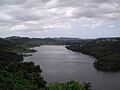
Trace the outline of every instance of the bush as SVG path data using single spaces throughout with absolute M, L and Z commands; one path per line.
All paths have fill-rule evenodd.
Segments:
M 64 83 L 51 83 L 47 85 L 47 90 L 91 90 L 90 87 L 91 87 L 90 83 L 85 83 L 81 84 L 77 81 L 72 80 Z

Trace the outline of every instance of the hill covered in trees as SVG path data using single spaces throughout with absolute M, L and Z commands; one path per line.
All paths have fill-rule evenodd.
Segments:
M 85 42 L 76 43 L 66 47 L 66 48 L 77 52 L 81 52 L 95 57 L 97 59 L 94 63 L 94 65 L 97 70 L 106 71 L 120 71 L 120 38 L 99 38 L 101 39 L 92 40 L 88 42 L 83 41 Z
M 15 45 L 8 41 L 3 39 L 0 39 L 0 90 L 37 90 L 41 88 L 45 88 L 46 82 L 46 80 L 45 82 L 42 76 L 41 78 L 41 73 L 42 71 L 39 66 L 40 65 L 35 65 L 31 62 L 22 62 L 23 60 L 23 55 L 19 55 L 16 53 L 12 51 L 10 51 L 10 49 L 19 48 L 15 46 Z
M 9 41 L 16 45 L 20 45 L 24 47 L 30 47 L 44 45 L 65 45 L 77 42 L 81 41 L 85 41 L 84 40 L 77 38 L 66 38 L 62 37 L 58 38 L 34 38 L 24 37 L 14 36 L 10 36 L 12 37 L 8 37 L 4 38 L 4 39 Z

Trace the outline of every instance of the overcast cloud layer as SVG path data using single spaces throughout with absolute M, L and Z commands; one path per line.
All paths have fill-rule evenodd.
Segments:
M 27 36 L 34 37 L 71 37 L 88 38 L 105 37 L 109 37 L 114 36 L 119 37 L 120 35 L 120 0 L 0 0 L 0 35 L 1 37 L 5 37 L 13 35 Z

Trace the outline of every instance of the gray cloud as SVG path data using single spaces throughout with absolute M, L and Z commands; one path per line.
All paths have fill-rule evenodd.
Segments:
M 120 20 L 120 0 L 0 0 L 0 29 L 1 27 L 0 31 L 4 30 L 8 31 L 25 32 L 29 30 L 30 32 L 37 31 L 42 31 L 54 29 L 70 29 L 74 25 L 79 23 L 81 27 L 82 26 L 93 27 L 102 25 L 103 24 L 109 22 L 113 20 Z

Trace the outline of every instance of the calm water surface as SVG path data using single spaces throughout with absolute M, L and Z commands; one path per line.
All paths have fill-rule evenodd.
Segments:
M 120 73 L 101 72 L 96 71 L 93 66 L 93 62 L 95 61 L 95 58 L 92 57 L 81 53 L 76 52 L 72 52 L 72 51 L 66 49 L 65 46 L 51 45 L 43 45 L 45 46 L 36 47 L 35 49 L 39 51 L 35 53 L 33 53 L 33 56 L 25 57 L 24 61 L 32 61 L 36 64 L 38 64 L 40 65 L 43 72 L 42 74 L 44 77 L 46 81 L 50 82 L 57 81 L 61 82 L 72 79 L 75 80 L 79 80 L 81 82 L 85 81 L 86 82 L 91 82 L 93 90 L 120 90 Z

